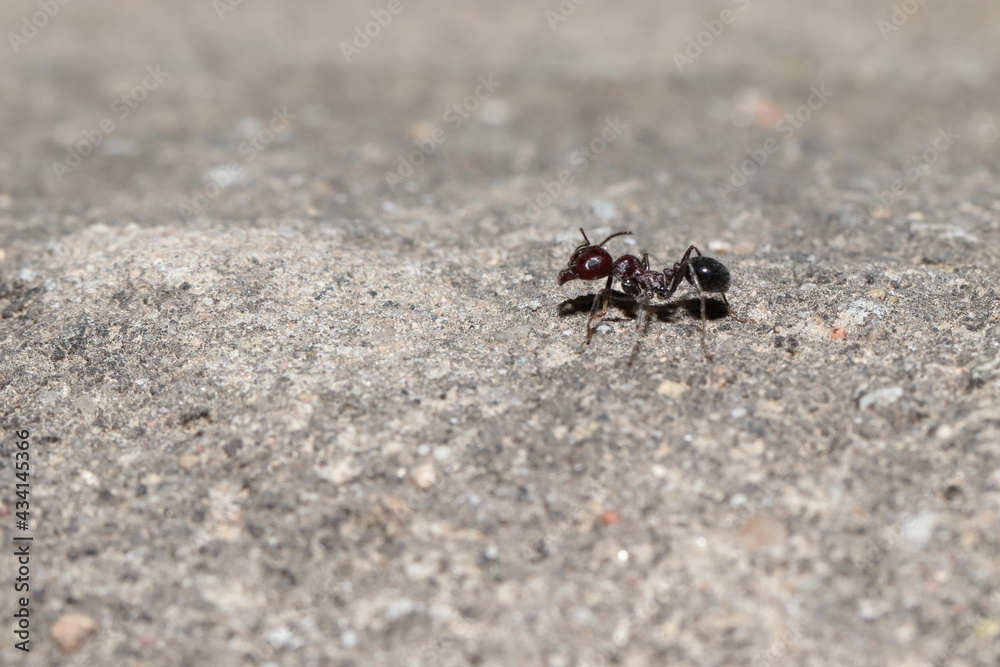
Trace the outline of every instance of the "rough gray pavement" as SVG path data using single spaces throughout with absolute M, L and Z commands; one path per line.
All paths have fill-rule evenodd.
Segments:
M 0 17 L 7 39 L 0 69 L 0 449 L 0 663 L 34 665 L 546 665 L 865 665 L 1000 665 L 1000 345 L 998 249 L 1000 238 L 1000 6 L 987 0 L 811 3 L 552 2 L 109 2 L 5 2 Z M 734 320 L 713 299 L 706 361 L 690 289 L 658 311 L 629 367 L 635 336 L 630 308 L 613 309 L 588 348 L 581 345 L 593 283 L 555 284 L 583 226 L 593 238 L 627 228 L 636 236 L 610 242 L 612 252 L 650 252 L 656 267 L 669 265 L 693 242 L 731 267 Z M 30 655 L 15 649 L 15 536 L 30 535 Z M 30 529 L 17 529 L 15 431 L 30 431 Z

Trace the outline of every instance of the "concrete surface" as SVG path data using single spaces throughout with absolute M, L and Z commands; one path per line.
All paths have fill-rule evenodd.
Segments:
M 480 2 L 69 2 L 39 19 L 42 4 L 21 0 L 0 7 L 7 44 L 0 73 L 0 395 L 2 403 L 0 662 L 30 665 L 546 665 L 1000 665 L 1000 310 L 998 306 L 1000 5 L 982 0 L 943 3 L 583 2 Z M 706 363 L 688 290 L 652 322 L 632 367 L 633 323 L 617 309 L 584 348 L 584 311 L 595 284 L 555 284 L 583 225 L 592 237 L 628 228 L 637 234 L 608 244 L 614 253 L 647 251 L 663 267 L 694 242 L 733 270 L 732 305 L 753 324 L 716 316 L 707 327 L 715 363 Z M 14 649 L 14 536 L 31 534 L 31 654 Z M 15 430 L 30 430 L 30 530 L 16 529 Z

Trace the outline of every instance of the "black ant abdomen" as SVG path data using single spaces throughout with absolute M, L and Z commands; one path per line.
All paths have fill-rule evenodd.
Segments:
M 712 293 L 725 293 L 729 289 L 731 277 L 727 267 L 713 257 L 697 256 L 689 260 L 691 272 L 684 275 L 693 286 L 692 275 L 697 279 L 697 285 L 702 291 Z

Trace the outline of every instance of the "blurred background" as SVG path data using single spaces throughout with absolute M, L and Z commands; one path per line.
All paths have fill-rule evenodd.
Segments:
M 19 0 L 0 7 L 0 22 L 8 32 L 0 78 L 3 126 L 0 172 L 0 220 L 6 233 L 48 234 L 86 223 L 87 217 L 144 224 L 183 224 L 194 211 L 249 225 L 257 218 L 294 215 L 347 227 L 365 226 L 393 203 L 409 208 L 446 200 L 449 208 L 470 206 L 461 225 L 437 224 L 448 235 L 479 227 L 506 230 L 610 118 L 620 116 L 630 127 L 534 221 L 547 235 L 583 224 L 626 223 L 671 245 L 684 243 L 692 215 L 725 240 L 735 218 L 771 202 L 791 216 L 814 213 L 815 234 L 850 245 L 859 211 L 889 220 L 873 193 L 886 191 L 909 158 L 923 151 L 938 129 L 951 126 L 961 139 L 944 161 L 986 165 L 1000 156 L 997 119 L 1000 5 L 979 0 L 943 3 L 699 2 L 464 2 L 400 0 L 391 13 L 388 2 L 249 2 L 221 1 L 52 3 Z M 274 108 L 287 108 L 295 120 L 249 162 L 238 148 L 268 123 Z M 775 128 L 782 118 L 800 108 L 819 84 L 833 93 L 791 136 Z M 474 96 L 480 75 L 499 82 L 456 128 L 448 110 Z M 69 148 L 86 143 L 107 117 L 115 127 L 71 172 L 58 168 L 74 161 Z M 838 192 L 837 205 L 811 212 L 798 191 L 814 187 Z M 745 162 L 771 136 L 779 147 L 759 170 Z M 213 176 L 222 186 L 205 211 L 194 204 Z M 780 233 L 765 219 L 753 219 L 754 233 L 767 242 Z M 150 65 L 167 73 L 155 89 L 141 90 Z M 423 142 L 426 161 L 405 178 L 406 163 Z M 755 172 L 744 186 L 725 188 L 741 167 Z M 218 171 L 235 159 L 243 168 L 230 180 Z

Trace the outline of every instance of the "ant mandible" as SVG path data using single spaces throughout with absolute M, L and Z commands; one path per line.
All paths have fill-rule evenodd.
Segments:
M 595 280 L 606 278 L 605 287 L 599 291 L 591 309 L 584 344 L 589 344 L 595 323 L 606 314 L 611 296 L 616 293 L 611 288 L 614 280 L 618 278 L 623 293 L 637 300 L 639 309 L 636 319 L 636 330 L 645 329 L 647 309 L 655 296 L 668 301 L 685 279 L 696 288 L 701 304 L 702 344 L 707 359 L 711 362 L 712 358 L 707 345 L 706 293 L 719 294 L 727 308 L 727 313 L 738 321 L 749 322 L 733 314 L 725 294 L 730 285 L 730 272 L 722 263 L 713 258 L 704 256 L 696 246 L 690 245 L 679 262 L 661 272 L 649 269 L 648 253 L 643 253 L 642 259 L 628 253 L 615 260 L 603 246 L 614 237 L 634 234 L 630 231 L 616 232 L 598 244 L 591 244 L 583 229 L 579 228 L 585 242 L 575 249 L 566 268 L 558 274 L 559 285 L 574 280 Z

